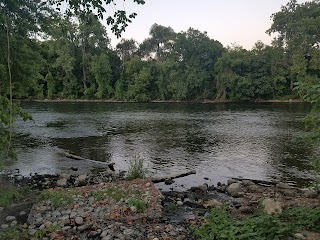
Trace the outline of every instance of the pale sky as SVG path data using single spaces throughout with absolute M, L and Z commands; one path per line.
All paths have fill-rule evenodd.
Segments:
M 140 42 L 149 36 L 150 27 L 155 23 L 165 26 L 171 26 L 176 32 L 185 31 L 190 27 L 203 31 L 207 31 L 210 38 L 220 41 L 225 46 L 235 43 L 244 47 L 244 48 L 251 49 L 256 41 L 260 40 L 266 44 L 270 44 L 273 37 L 268 36 L 265 32 L 273 24 L 269 17 L 274 13 L 280 11 L 282 5 L 286 5 L 289 0 L 145 0 L 145 5 L 138 5 L 133 3 L 133 0 L 124 1 L 125 10 L 129 12 L 136 12 L 138 15 L 128 27 L 122 37 L 125 38 L 132 38 Z M 109 35 L 112 41 L 113 48 L 119 41 L 110 31 Z M 119 8 L 122 8 L 123 2 L 119 0 Z M 298 0 L 299 4 L 306 1 Z M 112 13 L 112 8 L 108 10 Z

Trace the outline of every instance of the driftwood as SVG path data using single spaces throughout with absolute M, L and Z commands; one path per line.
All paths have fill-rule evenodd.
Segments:
M 68 158 L 76 160 L 83 160 L 98 164 L 106 165 L 113 171 L 114 171 L 114 167 L 115 163 L 108 163 L 95 160 L 83 158 L 83 157 L 76 155 L 63 151 L 59 151 L 61 154 Z
M 188 171 L 190 172 L 186 172 L 174 175 L 163 177 L 159 177 L 153 178 L 151 179 L 153 183 L 156 183 L 165 182 L 166 180 L 179 178 L 187 176 L 194 174 L 196 174 L 196 171 Z
M 241 178 L 237 178 L 233 177 L 231 178 L 239 181 L 246 180 L 247 180 L 251 181 L 256 184 L 264 187 L 269 187 L 277 185 L 280 182 L 278 181 L 273 181 L 261 180 L 253 179 Z M 295 186 L 295 184 L 293 183 L 287 182 L 289 186 Z

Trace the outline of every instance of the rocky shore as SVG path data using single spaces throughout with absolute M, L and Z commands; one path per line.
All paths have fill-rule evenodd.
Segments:
M 33 175 L 27 178 L 16 174 L 8 174 L 4 181 L 9 181 L 18 187 L 29 186 L 30 192 L 17 203 L 0 210 L 0 216 L 1 231 L 14 227 L 21 231 L 21 239 L 167 239 L 193 239 L 192 228 L 198 226 L 208 214 L 211 208 L 227 206 L 232 214 L 240 218 L 253 214 L 262 209 L 267 213 L 275 215 L 280 214 L 285 208 L 302 206 L 315 207 L 320 206 L 320 190 L 313 188 L 300 189 L 281 182 L 269 184 L 243 179 L 229 179 L 227 183 L 219 183 L 215 186 L 202 185 L 191 188 L 184 192 L 160 192 L 150 179 L 138 179 L 131 181 L 125 181 L 123 173 L 116 174 L 108 169 L 98 174 L 80 175 L 61 174 L 57 175 Z M 304 232 L 295 234 L 297 239 L 317 239 L 310 233 Z

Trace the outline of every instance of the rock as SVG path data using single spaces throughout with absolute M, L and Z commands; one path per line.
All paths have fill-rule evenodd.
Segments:
M 282 209 L 279 202 L 277 202 L 274 200 L 269 198 L 262 200 L 262 205 L 264 208 L 264 210 L 267 214 L 272 215 L 278 215 L 282 213 Z
M 198 186 L 198 187 L 201 191 L 206 192 L 208 189 L 208 184 L 205 183 L 205 184 Z
M 87 175 L 83 174 L 84 175 L 80 175 L 77 177 L 77 181 L 82 184 L 86 182 L 87 178 Z
M 316 198 L 317 196 L 317 192 L 315 190 L 311 189 L 305 189 L 307 190 L 303 190 L 303 196 L 307 198 Z
M 295 233 L 294 236 L 295 239 L 305 239 L 304 235 L 300 233 Z
M 232 179 L 228 179 L 227 181 L 227 185 L 230 185 L 234 183 L 238 183 L 238 180 Z
M 225 185 L 219 185 L 221 186 L 217 186 L 216 189 L 218 192 L 225 193 L 226 189 L 227 191 L 227 186 Z
M 249 184 L 251 185 L 247 185 L 247 187 L 248 191 L 253 192 L 261 192 L 262 191 L 258 186 L 254 184 Z
M 234 183 L 230 185 L 227 188 L 227 192 L 233 197 L 238 197 L 240 191 L 241 193 L 242 191 L 242 187 L 240 183 Z
M 60 173 L 59 179 L 64 179 L 68 180 L 72 177 L 70 176 L 72 175 L 63 173 L 61 175 Z
M 87 235 L 89 239 L 90 238 L 97 236 L 99 233 L 96 231 L 89 231 L 91 232 Z
M 209 208 L 218 207 L 223 205 L 224 204 L 219 201 L 215 199 L 213 199 L 209 200 L 206 204 L 202 205 L 206 208 Z
M 77 228 L 79 231 L 83 231 L 89 228 L 90 226 L 87 224 L 83 224 L 85 225 L 78 226 Z
M 282 189 L 290 189 L 293 188 L 289 186 L 289 184 L 281 182 L 280 182 L 275 186 Z
M 77 217 L 76 216 L 75 221 L 77 225 L 81 225 L 85 222 L 84 221 L 82 217 Z
M 4 219 L 8 222 L 11 222 L 17 219 L 13 216 L 8 216 Z
M 61 230 L 65 231 L 69 231 L 71 228 L 71 226 L 66 226 L 61 228 L 63 229 Z
M 56 183 L 57 186 L 60 187 L 66 187 L 67 185 L 67 179 L 59 179 Z
M 146 187 L 150 187 L 151 186 L 151 182 L 150 184 L 149 182 L 145 184 Z
M 57 210 L 53 212 L 52 215 L 54 217 L 60 217 L 62 215 L 60 211 Z
M 44 219 L 41 217 L 37 218 L 36 219 L 35 225 L 36 224 L 38 226 L 42 224 Z
M 109 231 L 111 230 L 105 230 L 101 233 L 100 237 L 102 238 L 108 235 L 109 235 Z
M 242 180 L 242 184 L 245 186 L 256 185 L 250 180 Z
M 71 212 L 70 217 L 72 219 L 76 217 L 77 216 L 77 212 Z
M 26 214 L 26 212 L 24 211 L 22 211 L 18 214 L 21 216 L 25 216 Z
M 131 206 L 130 209 L 131 211 L 135 213 L 136 211 L 137 213 L 137 208 L 135 206 Z
M 1 229 L 5 229 L 9 228 L 9 225 L 7 224 L 2 224 L 1 227 Z
M 165 182 L 166 185 L 170 185 L 174 183 L 175 181 L 172 179 L 166 179 Z
M 254 212 L 253 209 L 248 206 L 241 206 L 239 209 L 240 212 L 246 214 L 252 214 Z
M 134 234 L 134 230 L 132 229 L 127 229 L 125 230 L 124 230 L 123 234 L 125 235 L 129 235 L 129 236 Z
M 52 225 L 52 222 L 50 221 L 45 221 L 44 224 L 45 227 L 48 228 Z
M 183 202 L 181 201 L 177 201 L 177 205 L 180 206 L 184 205 L 183 204 Z
M 17 221 L 15 220 L 11 222 L 10 225 L 12 227 L 16 226 L 17 225 Z

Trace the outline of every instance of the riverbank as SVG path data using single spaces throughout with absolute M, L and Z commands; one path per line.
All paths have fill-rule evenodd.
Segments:
M 301 99 L 297 99 L 281 100 L 276 99 L 272 100 L 257 99 L 254 101 L 243 101 L 227 100 L 229 99 L 222 100 L 218 99 L 216 100 L 211 100 L 193 101 L 189 101 L 167 100 L 158 100 L 148 101 L 148 103 L 209 103 L 240 103 L 244 102 L 257 103 L 300 103 L 305 102 Z M 54 103 L 65 102 L 82 102 L 103 103 L 138 103 L 134 101 L 127 101 L 111 99 L 22 99 L 17 101 L 28 102 L 50 102 Z
M 307 189 L 296 188 L 286 183 L 277 182 L 255 181 L 244 179 L 229 179 L 227 183 L 219 183 L 215 186 L 202 185 L 191 188 L 183 192 L 168 191 L 161 193 L 149 179 L 125 180 L 122 175 L 106 170 L 105 174 L 83 175 L 78 176 L 66 174 L 54 175 L 33 175 L 28 178 L 12 175 L 5 179 L 20 189 L 27 187 L 28 191 L 24 190 L 24 196 L 16 200 L 14 204 L 1 209 L 0 220 L 3 239 L 153 239 L 201 239 L 201 229 L 206 223 L 210 223 L 208 217 L 218 209 L 226 208 L 233 219 L 237 219 L 243 222 L 262 212 L 278 216 L 273 219 L 284 221 L 284 224 L 288 224 L 282 215 L 286 216 L 293 211 L 303 209 L 307 213 L 310 209 L 316 213 L 320 208 L 320 189 Z M 311 223 L 320 219 L 319 214 L 312 217 L 303 214 L 304 223 L 300 218 L 300 227 L 295 227 L 294 231 L 290 233 L 292 238 L 303 239 L 320 239 L 320 234 L 317 230 L 318 224 L 313 227 Z M 225 230 L 220 229 L 220 234 Z M 199 232 L 194 231 L 199 228 Z

